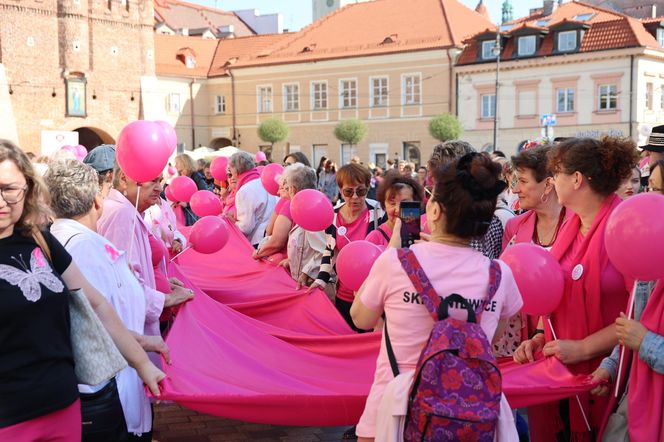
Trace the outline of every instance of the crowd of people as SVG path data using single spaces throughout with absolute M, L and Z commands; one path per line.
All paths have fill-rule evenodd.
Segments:
M 660 126 L 642 151 L 643 162 L 633 141 L 616 138 L 571 138 L 548 144 L 529 146 L 509 159 L 499 152 L 479 153 L 467 142 L 456 140 L 435 146 L 426 166 L 394 161 L 386 170 L 354 160 L 340 167 L 323 157 L 315 170 L 304 153 L 294 152 L 284 158 L 277 197 L 269 193 L 261 181 L 261 165 L 252 154 L 240 151 L 229 157 L 226 180 L 212 179 L 209 162 L 196 163 L 186 153 L 175 156 L 176 174 L 192 178 L 198 190 L 214 190 L 222 204 L 221 216 L 236 226 L 254 248 L 253 258 L 286 268 L 299 288 L 325 290 L 350 328 L 360 333 L 390 329 L 388 340 L 383 336 L 373 384 L 360 421 L 343 436 L 367 441 L 384 438 L 379 408 L 396 374 L 414 371 L 435 323 L 417 286 L 417 277 L 432 292 L 444 298 L 453 294 L 470 304 L 492 306 L 477 311 L 478 321 L 495 357 L 511 358 L 522 365 L 543 357 L 555 357 L 576 374 L 590 374 L 600 384 L 588 394 L 528 409 L 528 423 L 531 440 L 591 440 L 628 433 L 635 441 L 645 434 L 662 434 L 662 392 L 651 392 L 664 373 L 664 337 L 662 289 L 656 281 L 638 282 L 634 319 L 623 316 L 634 282 L 613 266 L 603 245 L 607 221 L 621 201 L 643 191 L 664 193 L 664 128 Z M 152 410 L 143 382 L 158 397 L 161 361 L 170 358 L 163 336 L 180 306 L 193 298 L 193 291 L 171 273 L 170 261 L 188 245 L 179 228 L 193 224 L 196 217 L 186 204 L 167 200 L 165 175 L 140 184 L 130 178 L 116 161 L 114 145 L 98 145 L 82 162 L 67 157 L 50 161 L 47 168 L 33 166 L 25 152 L 11 142 L 0 140 L 0 288 L 6 299 L 0 312 L 0 440 L 131 440 L 151 440 Z M 77 384 L 70 341 L 67 292 L 81 288 L 130 366 L 98 386 Z M 510 268 L 498 259 L 502 252 L 517 243 L 530 243 L 548 250 L 560 264 L 566 279 L 561 303 L 548 318 L 522 314 L 522 298 Z M 337 278 L 336 261 L 345 246 L 364 239 L 384 249 L 358 292 Z M 320 190 L 334 206 L 334 215 L 328 228 L 314 233 L 300 227 L 292 218 L 289 205 L 296 194 L 308 189 Z M 618 344 L 626 346 L 636 355 L 629 374 L 635 378 L 617 404 L 608 403 L 608 385 L 616 382 Z M 403 202 L 414 203 L 421 209 L 421 240 L 402 253 L 400 208 Z M 496 430 L 499 440 L 517 440 L 529 432 L 520 428 L 503 395 Z M 636 427 L 625 416 L 638 401 L 661 405 Z M 106 406 L 104 423 L 81 430 L 81 413 L 97 413 L 101 402 Z M 464 321 L 462 309 L 450 307 L 449 317 Z

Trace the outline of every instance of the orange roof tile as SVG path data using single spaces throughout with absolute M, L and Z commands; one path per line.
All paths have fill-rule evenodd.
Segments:
M 193 29 L 210 28 L 215 29 L 222 26 L 233 25 L 235 36 L 242 36 L 253 35 L 256 33 L 234 13 L 204 6 L 179 0 L 154 0 L 154 9 L 156 14 L 172 29 L 178 30 L 184 28 Z
M 175 35 L 176 36 L 155 34 L 155 66 L 157 75 L 170 75 L 197 78 L 207 77 L 209 69 L 215 53 L 216 48 L 219 42 L 224 40 L 205 39 L 198 37 L 183 36 Z M 187 68 L 182 57 L 178 58 L 178 55 L 187 53 L 191 52 L 195 57 L 196 64 L 194 68 Z
M 507 42 L 501 56 L 501 60 L 508 60 L 513 59 L 514 44 L 509 34 L 526 27 L 546 29 L 554 28 L 565 23 L 576 23 L 587 28 L 582 40 L 579 52 L 590 52 L 631 47 L 659 47 L 655 38 L 646 29 L 643 22 L 621 13 L 577 1 L 573 1 L 559 6 L 550 16 L 544 16 L 540 13 L 512 21 L 513 27 L 504 32 Z M 471 39 L 457 61 L 457 65 L 472 64 L 477 62 L 477 52 L 479 48 L 479 43 Z M 544 36 L 538 49 L 537 56 L 547 56 L 553 53 L 555 33 L 551 32 Z M 586 14 L 592 14 L 587 20 L 581 20 L 576 17 Z M 542 26 L 544 19 L 549 21 Z
M 278 44 L 285 39 L 290 38 L 290 34 L 287 33 L 283 34 L 267 34 L 245 37 L 219 40 L 219 45 L 216 50 L 209 71 L 210 76 L 226 75 L 228 66 L 234 67 L 243 64 L 247 64 L 261 56 L 267 48 Z

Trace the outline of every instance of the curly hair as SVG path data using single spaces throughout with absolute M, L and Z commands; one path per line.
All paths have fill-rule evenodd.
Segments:
M 414 201 L 424 202 L 424 189 L 415 179 L 401 174 L 396 170 L 390 170 L 384 175 L 383 179 L 378 187 L 376 195 L 376 200 L 380 202 L 382 208 L 385 210 L 385 201 L 392 195 L 405 187 L 411 187 Z
M 428 169 L 432 172 L 458 159 L 467 154 L 476 152 L 476 149 L 468 142 L 460 140 L 451 140 L 434 146 L 432 154 L 428 162 Z
M 0 139 L 0 162 L 9 161 L 13 162 L 23 175 L 26 181 L 28 187 L 25 196 L 23 213 L 16 224 L 16 228 L 25 236 L 31 236 L 36 229 L 44 230 L 53 217 L 52 212 L 49 206 L 50 200 L 50 195 L 40 176 L 36 172 L 32 164 L 26 154 L 15 144 L 8 140 Z
M 629 177 L 638 160 L 638 156 L 635 143 L 630 139 L 615 137 L 604 137 L 600 140 L 589 138 L 570 138 L 554 146 L 547 154 L 548 168 L 553 174 L 560 173 L 572 174 L 578 171 L 586 178 L 591 189 L 602 196 L 607 196 L 615 192 L 623 181 Z
M 553 175 L 547 167 L 547 155 L 551 148 L 549 145 L 545 145 L 521 151 L 521 152 L 516 155 L 511 157 L 511 162 L 513 169 L 527 169 L 531 170 L 536 181 L 539 183 L 548 177 Z

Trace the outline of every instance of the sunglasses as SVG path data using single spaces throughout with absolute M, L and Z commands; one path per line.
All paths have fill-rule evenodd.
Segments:
M 342 193 L 344 197 L 349 198 L 353 197 L 353 195 L 357 195 L 359 197 L 363 197 L 367 195 L 368 191 L 368 189 L 364 187 L 359 187 L 355 189 L 353 188 L 346 188 L 342 189 Z

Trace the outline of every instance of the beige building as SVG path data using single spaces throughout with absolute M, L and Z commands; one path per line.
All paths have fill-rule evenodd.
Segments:
M 196 68 L 187 68 L 185 54 L 189 45 L 186 40 L 174 43 L 173 36 L 155 36 L 158 83 L 157 106 L 166 107 L 165 96 L 180 90 L 180 96 L 188 94 L 184 84 L 193 79 L 195 87 L 188 99 L 193 101 L 193 109 L 181 99 L 180 114 L 170 116 L 187 148 L 201 144 L 216 147 L 232 144 L 249 151 L 264 150 L 277 162 L 288 152 L 302 151 L 316 164 L 322 155 L 344 164 L 357 155 L 363 161 L 384 165 L 389 158 L 406 158 L 417 163 L 425 162 L 436 142 L 428 133 L 428 123 L 431 117 L 444 112 L 454 113 L 454 61 L 463 47 L 463 39 L 491 26 L 489 19 L 454 0 L 383 0 L 349 5 L 322 18 L 297 33 L 251 36 L 218 41 L 206 78 L 195 78 L 194 71 L 203 68 L 202 50 L 194 50 Z M 367 137 L 355 147 L 343 145 L 333 135 L 334 126 L 349 117 L 364 120 L 368 126 Z M 290 135 L 287 142 L 276 144 L 273 149 L 258 138 L 257 128 L 266 118 L 279 118 L 290 126 Z M 192 140 L 191 118 L 187 113 L 193 114 L 196 140 Z
M 663 18 L 640 20 L 618 13 L 579 2 L 564 3 L 547 14 L 539 11 L 528 17 L 501 26 L 501 54 L 499 75 L 497 125 L 497 148 L 512 155 L 523 141 L 547 135 L 551 138 L 557 137 L 618 135 L 632 138 L 640 143 L 644 142 L 652 126 L 664 122 L 664 29 L 660 23 Z M 479 147 L 492 148 L 496 95 L 496 65 L 494 52 L 496 33 L 495 28 L 480 33 L 472 38 L 459 58 L 456 70 L 459 116 L 465 129 L 464 138 Z M 546 127 L 546 116 L 555 116 L 556 125 Z

